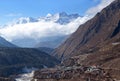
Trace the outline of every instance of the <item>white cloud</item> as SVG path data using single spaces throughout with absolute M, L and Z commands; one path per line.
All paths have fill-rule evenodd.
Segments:
M 20 13 L 11 13 L 4 16 L 11 17 L 22 16 L 22 14 Z
M 88 20 L 88 17 L 80 17 L 70 23 L 65 25 L 61 25 L 52 21 L 46 22 L 47 21 L 42 21 L 23 24 L 18 24 L 11 26 L 13 25 L 10 25 L 6 27 L 1 28 L 0 30 L 0 34 L 5 38 L 10 41 L 11 41 L 15 39 L 21 39 L 25 37 L 29 38 L 36 39 L 44 37 L 56 36 L 63 35 L 67 35 L 73 33 L 78 27 L 78 26 Z
M 61 24 L 56 23 L 53 21 L 45 22 L 47 21 L 42 21 L 31 23 L 22 24 L 10 25 L 5 27 L 1 27 L 0 31 L 0 35 L 1 35 L 5 38 L 10 41 L 17 39 L 21 39 L 26 37 L 29 38 L 34 39 L 38 39 L 44 37 L 56 36 L 63 35 L 67 35 L 73 33 L 79 26 L 80 25 L 82 24 L 92 17 L 98 12 L 100 12 L 103 8 L 107 6 L 113 1 L 115 0 L 101 0 L 100 4 L 99 4 L 96 6 L 91 8 L 86 12 L 86 16 L 82 17 L 82 18 L 80 17 L 77 19 L 73 21 L 68 24 L 64 25 L 59 25 Z M 10 14 L 7 16 L 15 16 L 15 14 Z M 51 16 L 51 14 L 46 15 L 49 16 Z M 93 0 L 95 1 L 97 0 Z
M 100 4 L 98 4 L 98 5 L 91 8 L 86 12 L 86 14 L 92 17 L 97 13 L 101 11 L 101 10 L 107 6 L 112 2 L 115 0 L 101 0 Z M 95 1 L 96 0 L 94 0 L 94 1 Z

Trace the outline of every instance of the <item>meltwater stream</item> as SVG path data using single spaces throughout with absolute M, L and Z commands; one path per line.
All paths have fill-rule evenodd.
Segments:
M 33 79 L 34 73 L 37 69 L 37 68 L 32 67 L 34 68 L 29 68 L 25 67 L 24 69 L 23 67 L 23 72 L 26 72 L 23 74 L 21 74 L 16 77 L 18 78 L 15 78 L 15 81 L 31 81 Z M 43 65 L 43 68 L 47 68 L 47 66 Z
M 34 68 L 29 68 L 25 67 L 24 69 L 23 67 L 23 72 L 26 72 L 23 74 L 18 75 L 15 79 L 17 81 L 31 81 L 32 80 L 34 75 L 34 71 L 38 69 Z
M 34 75 L 34 71 L 33 71 L 30 73 L 22 74 L 18 76 L 19 77 L 14 80 L 18 81 L 31 81 L 32 80 Z

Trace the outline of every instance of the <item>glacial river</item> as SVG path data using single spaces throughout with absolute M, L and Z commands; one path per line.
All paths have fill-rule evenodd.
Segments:
M 15 80 L 18 81 L 31 81 L 32 80 L 34 75 L 34 71 L 33 71 L 30 73 L 22 74 L 18 76 Z
M 31 81 L 33 78 L 35 70 L 37 70 L 37 68 L 32 67 L 34 68 L 29 68 L 25 67 L 24 69 L 23 67 L 23 71 L 27 73 L 23 74 L 21 74 L 17 76 L 18 77 L 14 80 L 19 81 Z M 44 68 L 47 68 L 47 66 L 43 65 Z

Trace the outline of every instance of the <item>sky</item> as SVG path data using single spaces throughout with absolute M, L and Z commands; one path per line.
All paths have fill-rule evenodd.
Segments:
M 73 13 L 79 13 L 82 17 L 88 9 L 99 4 L 100 2 L 100 0 L 1 0 L 0 3 L 0 24 L 5 24 L 5 23 L 10 21 L 15 18 L 24 17 L 38 17 L 47 15 L 49 13 L 54 14 L 60 12 L 65 12 L 70 14 Z
M 54 0 L 17 0 L 1 0 L 0 3 L 0 35 L 9 41 L 12 41 L 27 38 L 38 40 L 41 38 L 55 36 L 65 35 L 69 35 L 76 31 L 79 26 L 84 23 L 88 20 L 92 18 L 95 14 L 99 12 L 104 8 L 114 1 L 115 0 L 58 0 L 60 1 Z M 19 24 L 9 25 L 11 22 L 12 24 L 12 20 L 20 18 L 29 17 L 37 18 L 38 17 L 44 17 L 49 13 L 54 14 L 59 13 L 61 12 L 65 12 L 68 14 L 72 14 L 76 13 L 82 16 L 74 20 L 67 24 L 63 25 L 56 23 L 52 20 L 50 21 L 46 21 L 43 19 L 42 21 L 36 22 L 30 22 L 23 24 Z M 4 28 L 4 26 L 1 26 L 5 24 L 7 24 Z M 9 24 L 7 23 L 9 22 Z

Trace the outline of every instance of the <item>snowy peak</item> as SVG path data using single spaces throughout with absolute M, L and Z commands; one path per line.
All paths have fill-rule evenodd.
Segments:
M 81 16 L 78 14 L 67 14 L 66 12 L 62 12 L 58 14 L 60 15 L 58 16 L 63 17 L 65 17 L 76 18 Z
M 61 13 L 59 13 L 59 18 L 56 22 L 56 23 L 63 24 L 67 24 L 76 19 L 81 16 L 78 14 L 72 14 L 68 15 L 67 13 L 63 12 Z
M 51 14 L 50 13 L 43 17 L 36 18 L 30 17 L 22 17 L 18 19 L 15 23 L 16 24 L 24 24 L 32 22 L 38 22 L 42 21 L 49 22 L 53 22 L 63 25 L 63 24 L 67 24 L 71 22 L 71 21 L 76 19 L 81 16 L 78 14 L 68 14 L 64 12 L 61 13 Z
M 66 24 L 71 23 L 69 22 L 76 19 L 81 16 L 78 14 L 70 14 L 70 15 L 65 12 L 60 12 L 62 13 L 53 14 L 55 15 L 49 14 L 48 13 L 46 17 L 44 17 L 45 21 L 51 21 L 61 24 Z
M 37 20 L 41 21 L 45 21 L 48 22 L 52 21 L 53 22 L 57 21 L 59 18 L 59 14 L 58 13 L 53 15 L 49 13 L 49 15 L 48 13 L 45 17 L 41 17 Z
M 30 17 L 22 17 L 18 19 L 16 23 L 17 24 L 23 24 L 31 22 L 38 22 L 38 19 Z
M 81 23 L 84 23 L 87 19 L 86 17 L 82 17 L 78 15 L 80 14 L 68 14 L 64 12 L 60 13 L 52 14 L 48 14 L 45 16 L 36 18 L 32 17 L 22 17 L 16 20 L 13 21 L 15 22 L 9 23 L 4 27 L 0 29 L 0 33 L 4 38 L 9 40 L 14 44 L 21 47 L 33 47 L 37 44 L 39 44 L 39 42 L 44 42 L 44 40 L 47 40 L 48 42 L 49 43 L 48 39 L 49 40 L 50 40 L 49 37 L 52 38 L 50 37 L 54 38 L 55 37 L 59 38 L 59 36 L 64 36 L 72 34 L 78 27 Z M 55 41 L 53 38 L 52 41 L 50 41 L 51 44 L 49 45 L 52 45 L 56 47 L 55 45 L 57 45 L 57 46 L 61 44 L 61 42 Z M 61 39 L 60 37 L 60 40 L 64 40 L 63 38 Z

